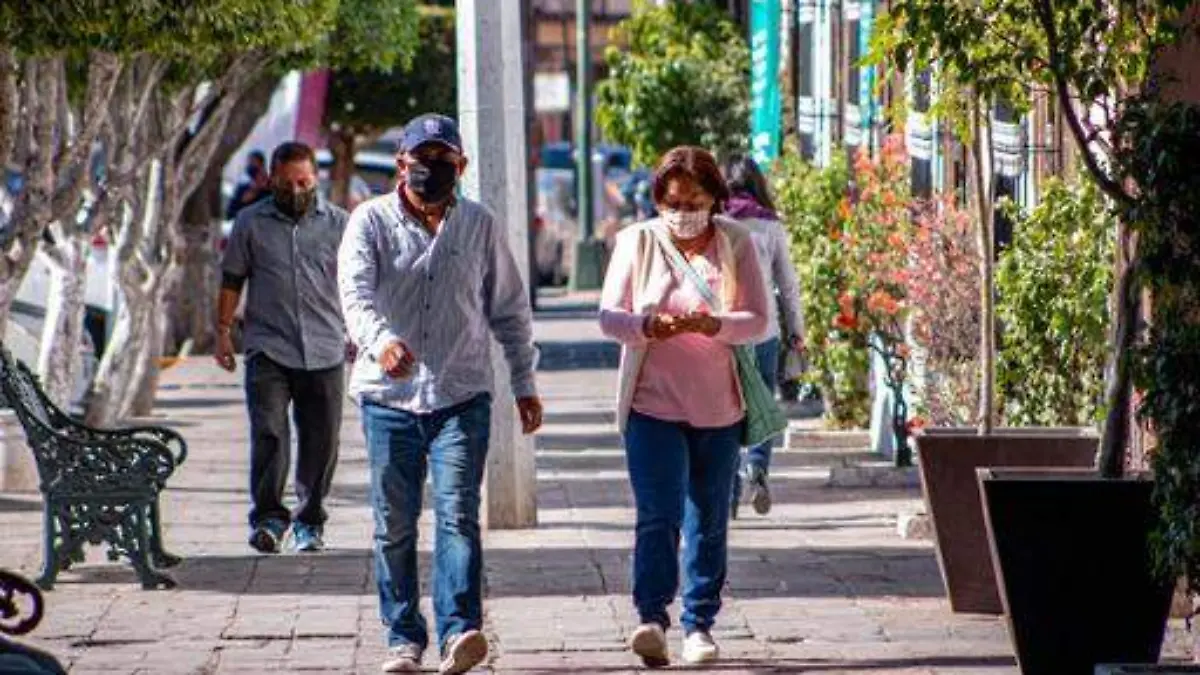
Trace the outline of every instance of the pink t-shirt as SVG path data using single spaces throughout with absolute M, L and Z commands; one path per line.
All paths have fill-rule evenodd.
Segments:
M 642 331 L 646 315 L 633 312 L 632 279 L 636 257 L 636 238 L 628 238 L 613 253 L 601 301 L 601 327 L 606 334 L 630 346 L 645 347 L 646 355 L 633 393 L 632 408 L 640 413 L 667 421 L 686 423 L 696 428 L 717 428 L 732 425 L 744 416 L 731 345 L 754 343 L 767 327 L 768 302 L 754 247 L 749 238 L 733 252 L 736 266 L 736 293 L 733 307 L 723 313 L 709 306 L 691 281 L 666 265 L 654 267 L 661 276 L 648 280 L 647 287 L 661 289 L 662 295 L 657 304 L 657 311 L 678 315 L 704 310 L 722 319 L 721 330 L 712 338 L 696 333 L 683 334 L 664 340 L 649 340 Z M 704 254 L 693 258 L 690 263 L 705 278 L 716 297 L 723 298 L 723 283 L 718 246 L 719 239 L 715 236 Z

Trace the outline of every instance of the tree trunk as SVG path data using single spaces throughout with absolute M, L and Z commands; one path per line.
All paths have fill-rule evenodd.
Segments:
M 1130 425 L 1132 386 L 1132 358 L 1140 308 L 1140 290 L 1136 282 L 1137 266 L 1129 261 L 1136 260 L 1136 243 L 1130 234 L 1126 222 L 1120 221 L 1118 236 L 1118 248 L 1124 256 L 1119 274 L 1115 296 L 1113 343 L 1114 371 L 1106 393 L 1108 408 L 1101 440 L 1098 465 L 1101 475 L 1107 478 L 1120 478 L 1124 473 Z
M 121 407 L 122 416 L 146 417 L 152 413 L 157 394 L 160 370 L 157 363 L 163 354 L 163 338 L 167 322 L 165 313 L 152 313 L 146 320 L 146 333 L 138 346 L 139 356 Z
M 330 171 L 330 201 L 344 208 L 348 208 L 349 204 L 351 181 L 355 169 L 354 158 L 357 147 L 357 136 L 353 129 L 344 127 L 330 133 L 330 150 L 333 162 Z
M 221 227 L 224 217 L 221 189 L 223 171 L 233 155 L 243 144 L 268 108 L 280 79 L 276 76 L 267 74 L 255 81 L 231 110 L 225 131 L 205 173 L 204 179 L 183 207 L 183 228 L 185 235 L 185 249 L 181 254 L 184 278 L 183 286 L 191 292 L 175 294 L 177 302 L 168 331 L 167 349 L 176 351 L 188 338 L 193 341 L 193 353 L 210 354 L 216 341 L 213 329 L 214 303 L 219 284 L 219 253 L 215 245 L 221 235 Z
M 127 296 L 123 300 L 110 341 L 98 368 L 92 387 L 85 417 L 87 423 L 93 426 L 113 426 L 122 416 L 121 405 L 135 375 L 136 368 L 142 356 L 138 348 L 141 337 L 148 329 L 148 320 L 153 308 L 146 298 L 132 298 Z
M 158 365 L 166 347 L 165 337 L 169 322 L 166 313 L 156 312 L 148 316 L 146 332 L 141 350 L 141 359 L 131 380 L 131 388 L 127 394 L 127 402 L 121 407 L 133 416 L 144 417 L 152 413 L 157 396 L 161 371 Z M 187 270 L 178 258 L 166 266 L 155 292 L 156 303 L 161 306 L 167 302 L 167 298 L 178 296 Z
M 980 393 L 979 434 L 986 435 L 992 434 L 996 409 L 995 400 L 996 365 L 995 337 L 994 258 L 993 252 L 994 240 L 994 207 L 991 192 L 990 173 L 993 167 L 992 161 L 990 111 L 982 111 L 978 97 L 973 97 L 972 114 L 972 140 L 971 144 L 974 173 L 976 203 L 979 219 L 979 245 L 981 288 L 980 355 Z M 988 148 L 984 149 L 985 137 Z
M 48 260 L 50 269 L 50 288 L 46 303 L 46 312 L 40 344 L 38 371 L 45 391 L 56 404 L 65 409 L 69 409 L 81 368 L 80 347 L 83 335 L 83 321 L 85 310 L 85 292 L 88 256 L 90 241 L 86 236 L 66 236 L 51 247 L 44 245 L 44 257 Z

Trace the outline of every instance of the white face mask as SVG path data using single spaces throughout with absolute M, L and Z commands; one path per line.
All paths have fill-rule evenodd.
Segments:
M 687 211 L 668 209 L 660 212 L 661 218 L 675 238 L 681 240 L 687 240 L 694 239 L 704 234 L 710 224 L 710 213 L 706 211 Z

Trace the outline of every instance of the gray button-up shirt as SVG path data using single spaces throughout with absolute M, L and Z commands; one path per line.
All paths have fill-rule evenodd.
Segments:
M 226 274 L 247 278 L 248 286 L 244 317 L 244 341 L 247 354 L 261 353 L 284 367 L 301 370 L 321 370 L 335 367 L 344 363 L 346 331 L 337 294 L 337 251 L 348 217 L 345 211 L 322 200 L 298 221 L 282 213 L 275 205 L 274 199 L 266 199 L 240 211 L 236 219 L 224 255 L 222 267 Z
M 397 190 L 360 205 L 351 215 L 339 253 L 338 273 L 343 309 L 352 338 L 364 353 L 355 364 L 349 390 L 352 396 L 410 412 L 426 413 L 457 405 L 479 394 L 492 392 L 491 335 L 500 343 L 510 368 L 514 396 L 534 396 L 537 353 L 532 339 L 532 315 L 527 291 L 500 223 L 480 204 L 460 198 L 449 210 L 435 237 L 403 207 Z M 412 377 L 400 381 L 387 376 L 377 362 L 384 346 L 397 339 L 407 345 L 417 359 Z

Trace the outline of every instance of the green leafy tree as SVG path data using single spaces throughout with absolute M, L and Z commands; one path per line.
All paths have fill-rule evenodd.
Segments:
M 392 127 L 402 124 L 416 115 L 431 112 L 454 116 L 457 110 L 456 33 L 454 10 L 442 7 L 426 6 L 420 8 L 417 37 L 408 41 L 416 45 L 412 60 L 394 68 L 363 67 L 359 65 L 335 70 L 330 85 L 324 122 L 333 158 L 331 197 L 337 203 L 347 204 L 354 156 L 358 148 L 371 142 Z
M 1137 92 L 1148 80 L 1153 59 L 1178 40 L 1184 25 L 1179 19 L 1191 0 L 1063 2 L 1052 0 L 895 0 L 880 28 L 873 51 L 875 57 L 903 69 L 934 68 L 949 93 L 967 91 L 973 118 L 979 118 L 978 102 L 1007 101 L 1020 109 L 1028 104 L 1030 89 L 1034 86 L 1052 91 L 1091 180 L 1124 212 L 1136 211 L 1137 182 L 1120 175 L 1122 149 L 1133 146 L 1137 133 L 1153 133 L 1151 126 L 1132 128 L 1119 123 Z M 1121 219 L 1117 236 L 1118 282 L 1114 294 L 1116 315 L 1112 357 L 1115 374 L 1110 383 L 1100 463 L 1103 475 L 1121 476 L 1128 443 L 1132 364 L 1131 357 L 1139 308 L 1138 262 L 1129 219 Z
M 607 139 L 630 146 L 636 162 L 651 166 L 671 147 L 686 144 L 702 146 L 722 155 L 745 149 L 748 141 L 749 109 L 749 49 L 739 29 L 722 11 L 706 3 L 670 3 L 660 6 L 637 0 L 631 17 L 618 26 L 615 42 L 626 47 L 610 47 L 606 56 L 609 74 L 596 88 L 596 118 Z

